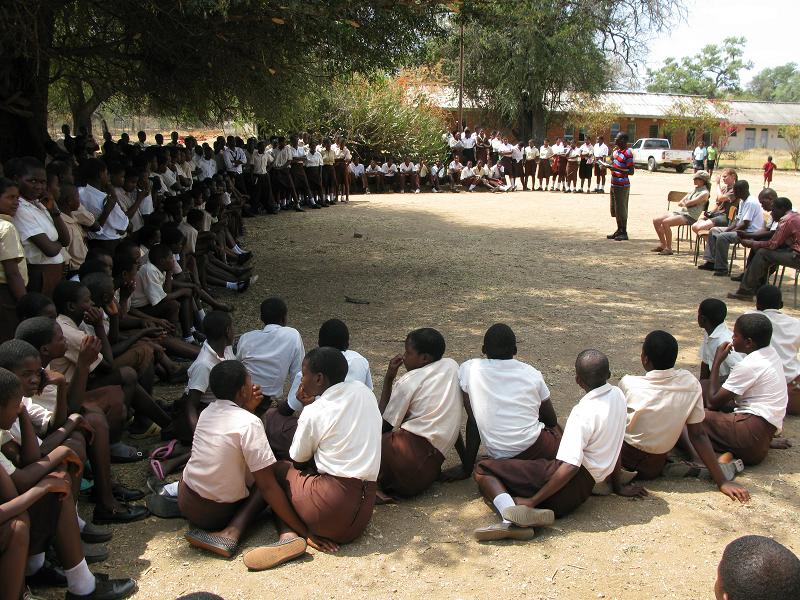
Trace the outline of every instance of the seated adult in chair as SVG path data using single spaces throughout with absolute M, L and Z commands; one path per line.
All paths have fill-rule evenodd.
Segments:
M 678 202 L 678 206 L 681 210 L 668 213 L 653 220 L 653 224 L 659 239 L 659 245 L 651 250 L 662 255 L 673 255 L 671 228 L 676 226 L 693 225 L 701 216 L 710 196 L 710 175 L 705 171 L 699 171 L 693 175 L 694 189 L 685 196 Z

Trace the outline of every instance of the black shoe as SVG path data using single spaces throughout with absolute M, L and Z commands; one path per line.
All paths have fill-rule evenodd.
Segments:
M 241 265 L 245 263 L 251 259 L 253 255 L 251 251 L 247 251 L 237 256 L 237 265 Z
M 95 590 L 91 594 L 85 595 L 79 595 L 68 592 L 65 597 L 66 600 L 120 600 L 131 596 L 137 589 L 136 581 L 132 579 L 110 579 L 100 574 L 95 574 L 96 586 Z
M 112 493 L 114 498 L 122 502 L 127 502 L 139 500 L 145 497 L 145 493 L 138 489 L 132 488 L 128 488 L 119 484 L 115 484 L 112 488 Z M 91 502 L 96 503 L 98 500 L 96 492 L 96 487 L 93 487 L 89 497 Z M 91 543 L 98 543 L 96 542 L 88 542 Z
M 95 544 L 91 544 L 91 545 L 83 543 L 82 546 L 83 553 L 87 564 L 92 564 L 106 561 L 109 557 L 109 552 L 106 546 Z
M 321 209 L 322 207 L 318 204 L 315 203 L 310 206 L 311 209 Z
M 727 269 L 723 269 L 725 270 L 714 270 L 713 275 L 719 277 L 726 276 L 730 275 Z
M 107 528 L 98 526 L 88 521 L 81 532 L 81 538 L 83 542 L 91 544 L 103 543 L 111 540 L 114 534 Z
M 711 262 L 707 262 L 697 266 L 698 270 L 714 271 L 715 263 Z
M 63 569 L 46 559 L 44 565 L 34 574 L 26 577 L 26 584 L 35 588 L 62 587 L 67 587 L 67 579 Z
M 149 516 L 149 512 L 145 507 L 137 505 L 125 505 L 124 509 L 120 511 L 116 511 L 108 510 L 100 506 L 95 507 L 92 521 L 96 524 L 130 523 L 144 519 Z
M 743 273 L 740 274 L 735 276 L 731 276 L 731 278 L 730 278 L 732 281 L 741 282 L 743 281 Z
M 606 236 L 607 239 L 612 240 L 616 238 L 621 233 L 620 230 L 616 230 L 615 232 Z
M 627 233 L 623 231 L 620 234 L 613 238 L 616 241 L 628 241 L 629 239 Z
M 305 209 L 298 205 L 294 205 L 292 209 L 296 212 L 305 212 Z

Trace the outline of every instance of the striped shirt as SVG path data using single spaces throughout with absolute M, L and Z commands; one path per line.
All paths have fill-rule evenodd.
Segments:
M 628 174 L 629 170 L 634 166 L 633 156 L 632 151 L 628 148 L 622 149 L 615 148 L 612 155 L 612 161 L 613 167 L 611 171 L 612 175 L 611 181 L 611 185 L 617 187 L 629 187 L 630 184 Z

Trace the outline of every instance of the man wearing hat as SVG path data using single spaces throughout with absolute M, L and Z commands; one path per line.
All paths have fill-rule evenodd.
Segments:
M 707 171 L 701 170 L 693 174 L 694 189 L 678 202 L 679 211 L 675 211 L 654 219 L 653 224 L 659 239 L 659 245 L 651 250 L 662 255 L 673 255 L 671 228 L 684 225 L 692 225 L 700 218 L 709 199 L 710 193 L 710 176 Z

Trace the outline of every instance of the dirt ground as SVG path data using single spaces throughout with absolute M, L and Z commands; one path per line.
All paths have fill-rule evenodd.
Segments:
M 723 298 L 737 284 L 697 270 L 684 242 L 679 256 L 663 257 L 649 253 L 656 238 L 650 220 L 664 211 L 667 191 L 691 188 L 691 175 L 638 172 L 632 180 L 630 242 L 607 241 L 604 236 L 614 229 L 606 196 L 524 192 L 491 195 L 484 193 L 355 196 L 348 206 L 248 220 L 248 245 L 255 251 L 260 279 L 247 295 L 237 297 L 236 325 L 240 333 L 259 326 L 257 304 L 269 294 L 284 297 L 290 306 L 290 324 L 300 330 L 308 349 L 315 345 L 318 326 L 329 317 L 343 318 L 351 329 L 351 346 L 369 358 L 378 391 L 389 358 L 401 350 L 406 332 L 419 326 L 434 326 L 445 334 L 448 356 L 460 361 L 479 355 L 483 331 L 494 322 L 507 322 L 518 334 L 519 357 L 543 371 L 562 425 L 581 392 L 574 382 L 573 360 L 581 349 L 597 347 L 610 356 L 614 382 L 627 373 L 641 374 L 640 343 L 655 328 L 670 330 L 680 342 L 679 365 L 697 373 L 701 332 L 695 323 L 697 304 L 709 295 Z M 540 531 L 532 542 L 477 544 L 471 531 L 496 519 L 480 499 L 473 481 L 436 485 L 420 498 L 376 509 L 366 535 L 334 556 L 312 551 L 306 558 L 267 572 L 249 573 L 238 555 L 228 562 L 193 549 L 182 538 L 188 523 L 151 518 L 138 524 L 115 527 L 111 560 L 95 569 L 139 579 L 138 598 L 162 599 L 204 590 L 229 599 L 286 596 L 317 598 L 462 598 L 521 597 L 535 599 L 642 598 L 711 598 L 717 564 L 726 543 L 743 534 L 768 534 L 800 554 L 800 419 L 788 418 L 784 432 L 798 442 L 794 449 L 773 452 L 761 466 L 747 469 L 739 479 L 753 493 L 750 504 L 736 505 L 705 481 L 661 479 L 646 486 L 651 495 L 641 500 L 594 496 L 574 514 Z M 241 545 L 241 551 L 276 539 L 271 519 L 265 519 Z M 800 199 L 800 178 L 780 173 L 776 185 L 779 194 Z M 146 468 L 144 463 L 118 471 L 126 484 L 145 486 Z M 729 324 L 751 305 L 730 301 Z M 172 400 L 180 392 L 174 388 L 159 388 L 160 395 Z M 345 303 L 345 295 L 370 301 L 368 305 Z M 447 456 L 445 467 L 456 464 L 455 451 Z M 787 304 L 791 307 L 791 286 L 786 284 Z M 756 171 L 748 178 L 759 188 Z

